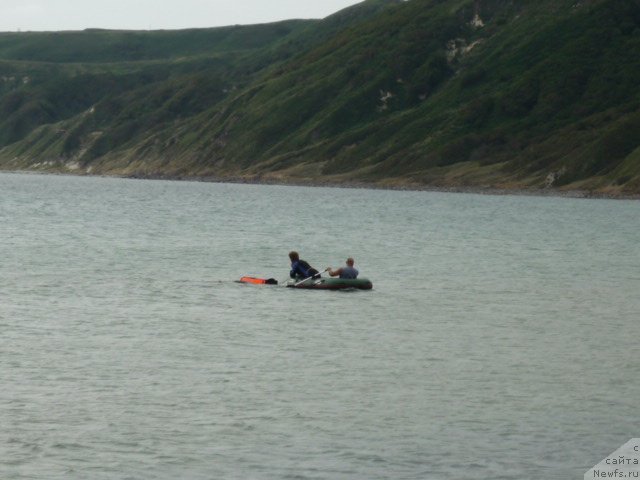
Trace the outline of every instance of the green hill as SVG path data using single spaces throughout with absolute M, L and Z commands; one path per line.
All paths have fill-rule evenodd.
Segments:
M 127 32 L 95 31 L 36 34 L 0 34 L 0 168 L 145 176 L 243 178 L 279 181 L 352 182 L 417 186 L 545 189 L 579 189 L 615 194 L 640 193 L 640 20 L 640 2 L 612 0 L 546 0 L 513 2 L 505 0 L 369 0 L 320 21 L 291 21 L 267 25 L 170 32 Z
M 207 29 L 144 31 L 124 31 L 89 29 L 84 31 L 13 33 L 0 33 L 0 59 L 54 63 L 106 63 L 157 60 L 166 60 L 190 56 L 227 52 L 239 52 L 261 48 L 305 27 L 312 22 L 293 20 L 271 24 L 247 26 L 233 26 Z

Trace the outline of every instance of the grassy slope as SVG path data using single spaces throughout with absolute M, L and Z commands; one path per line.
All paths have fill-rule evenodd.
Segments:
M 249 174 L 291 175 L 439 185 L 473 185 L 507 187 L 543 187 L 550 184 L 558 187 L 638 191 L 640 167 L 632 154 L 640 142 L 637 119 L 640 81 L 638 4 L 609 1 L 593 2 L 574 7 L 574 2 L 525 2 L 516 10 L 507 2 L 483 2 L 485 27 L 477 30 L 468 25 L 474 14 L 471 2 L 434 2 L 414 0 L 362 26 L 342 32 L 327 43 L 273 71 L 223 109 L 211 116 L 196 150 L 205 152 L 210 173 L 231 173 L 242 167 Z M 462 47 L 476 44 L 472 50 L 447 63 L 445 47 L 452 38 Z M 388 92 L 394 95 L 385 102 L 380 99 Z
M 91 76 L 88 92 L 56 105 L 50 84 L 41 96 L 27 94 L 20 88 L 0 85 L 0 112 L 6 123 L 0 123 L 0 159 L 15 159 L 14 168 L 50 159 L 54 168 L 70 164 L 85 171 L 136 174 L 261 176 L 458 186 L 583 188 L 611 192 L 640 192 L 640 34 L 640 2 L 608 0 L 526 1 L 487 0 L 479 2 L 484 28 L 470 25 L 475 13 L 473 0 L 413 0 L 391 6 L 376 0 L 360 6 L 320 22 L 283 24 L 292 30 L 261 32 L 273 40 L 263 49 L 256 49 L 250 40 L 227 40 L 233 29 L 215 33 L 225 39 L 205 55 L 196 42 L 167 42 L 175 47 L 168 60 L 160 57 L 153 40 L 135 62 L 95 66 L 96 59 L 116 59 L 102 51 L 87 65 L 20 64 L 20 69 L 81 69 L 73 79 Z M 27 47 L 1 41 L 0 51 L 5 57 Z M 25 103 L 42 102 L 26 110 L 15 96 L 23 93 Z M 16 63 L 0 63 L 0 75 L 14 67 Z M 37 120 L 20 123 L 20 113 Z M 65 76 L 56 70 L 53 78 Z
M 90 118 L 92 125 L 122 130 L 123 119 L 147 126 L 164 119 L 173 121 L 185 116 L 193 115 L 224 97 L 225 90 L 230 91 L 247 80 L 258 68 L 248 58 L 251 52 L 276 43 L 283 38 L 307 27 L 312 21 L 289 21 L 266 25 L 196 30 L 141 32 L 128 32 L 93 30 L 81 32 L 0 34 L 0 146 L 14 144 L 44 125 L 55 125 L 61 121 L 72 119 L 76 123 L 87 123 L 86 111 L 91 108 L 98 113 Z M 62 151 L 45 151 L 41 148 L 31 151 L 31 156 L 46 153 L 51 155 L 68 153 L 69 147 L 78 142 L 73 138 L 68 138 Z M 30 151 L 30 144 L 17 145 L 19 151 Z M 71 126 L 55 126 L 54 130 L 59 133 Z M 81 131 L 71 127 L 72 136 Z M 110 147 L 120 146 L 116 140 Z
M 175 59 L 179 57 L 251 50 L 261 48 L 305 27 L 313 21 L 290 20 L 271 24 L 244 26 L 234 26 L 205 29 L 141 31 L 126 31 L 91 29 L 83 31 L 12 33 L 0 33 L 0 58 L 6 60 L 57 63 L 104 63 Z

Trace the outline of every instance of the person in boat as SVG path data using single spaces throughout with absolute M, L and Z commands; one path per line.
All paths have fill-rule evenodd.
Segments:
M 354 259 L 350 257 L 346 259 L 346 266 L 334 270 L 329 267 L 327 270 L 330 276 L 333 277 L 338 276 L 342 279 L 357 279 L 359 272 L 354 266 Z
M 319 271 L 314 268 L 307 262 L 299 258 L 299 254 L 295 251 L 292 251 L 288 254 L 291 261 L 291 266 L 290 277 L 294 279 L 305 279 L 310 277 L 317 278 L 321 277 Z

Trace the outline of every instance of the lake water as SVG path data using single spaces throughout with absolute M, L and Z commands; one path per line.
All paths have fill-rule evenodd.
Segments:
M 0 479 L 576 479 L 605 456 L 639 433 L 640 363 L 640 202 L 626 201 L 151 181 L 0 173 Z M 305 291 L 234 283 L 241 275 L 288 278 L 288 252 L 294 248 L 315 267 L 340 266 L 347 256 L 354 256 L 361 275 L 372 279 L 375 290 L 348 292 Z

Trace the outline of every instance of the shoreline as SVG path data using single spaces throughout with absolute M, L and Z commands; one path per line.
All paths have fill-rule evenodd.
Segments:
M 187 181 L 209 183 L 243 184 L 250 185 L 295 186 L 317 188 L 334 188 L 421 192 L 450 193 L 501 196 L 520 196 L 615 200 L 640 200 L 640 194 L 611 194 L 586 190 L 531 189 L 523 188 L 505 188 L 466 186 L 452 186 L 444 187 L 440 186 L 408 184 L 402 185 L 386 185 L 372 182 L 354 181 L 335 181 L 325 180 L 256 178 L 248 177 L 183 176 L 147 175 L 101 175 L 105 177 L 111 177 L 146 180 Z
M 318 188 L 334 188 L 421 192 L 448 193 L 500 196 L 514 196 L 547 197 L 582 199 L 620 200 L 640 200 L 640 194 L 614 194 L 585 190 L 571 190 L 520 188 L 505 188 L 470 186 L 441 186 L 410 184 L 387 185 L 372 182 L 356 181 L 339 181 L 284 178 L 279 179 L 235 176 L 198 176 L 153 174 L 149 175 L 137 174 L 126 175 L 120 174 L 77 174 L 70 172 L 35 171 L 29 170 L 8 170 L 0 169 L 0 173 L 17 174 L 70 176 L 75 177 L 114 178 L 136 180 L 217 183 L 275 186 L 292 186 Z

